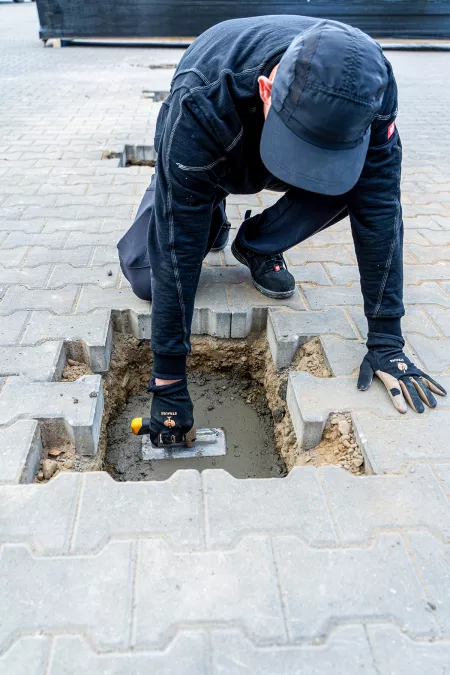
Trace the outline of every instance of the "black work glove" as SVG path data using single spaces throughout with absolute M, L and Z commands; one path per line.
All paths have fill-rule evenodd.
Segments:
M 423 402 L 433 409 L 437 404 L 432 392 L 445 396 L 447 392 L 435 381 L 428 375 L 416 367 L 403 353 L 404 339 L 395 335 L 368 332 L 367 344 L 368 352 L 361 363 L 357 387 L 363 391 L 368 389 L 372 382 L 374 373 L 380 378 L 386 388 L 395 408 L 402 413 L 408 412 L 406 402 L 417 412 L 421 413 L 425 410 Z
M 187 377 L 183 378 L 179 381 L 168 385 L 156 386 L 153 376 L 148 386 L 148 390 L 154 394 L 151 407 L 150 430 L 150 437 L 153 444 L 159 446 L 182 444 L 190 445 L 195 438 L 193 411 L 193 405 L 187 387 Z

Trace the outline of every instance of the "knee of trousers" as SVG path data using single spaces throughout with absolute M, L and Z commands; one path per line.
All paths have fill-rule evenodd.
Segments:
M 121 267 L 124 275 L 130 283 L 134 294 L 139 298 L 145 301 L 151 301 L 152 299 L 151 276 L 149 267 L 132 268 L 128 267 L 121 263 Z

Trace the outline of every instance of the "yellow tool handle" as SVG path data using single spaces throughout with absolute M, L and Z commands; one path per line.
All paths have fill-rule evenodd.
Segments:
M 150 433 L 150 425 L 151 421 L 150 418 L 134 418 L 131 423 L 131 429 L 134 435 L 142 435 Z

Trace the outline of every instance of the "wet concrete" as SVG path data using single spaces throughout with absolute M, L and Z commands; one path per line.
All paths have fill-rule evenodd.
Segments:
M 194 405 L 196 427 L 221 427 L 226 430 L 227 454 L 222 457 L 196 458 L 175 460 L 143 461 L 141 457 L 142 438 L 134 436 L 130 430 L 130 422 L 133 417 L 148 416 L 151 403 L 151 394 L 144 392 L 130 398 L 126 407 L 108 427 L 108 443 L 105 467 L 116 480 L 165 480 L 178 469 L 196 469 L 201 471 L 207 468 L 222 468 L 237 478 L 276 477 L 287 474 L 285 467 L 275 448 L 272 417 L 266 405 L 261 388 L 250 380 L 229 376 L 206 376 L 200 373 L 189 375 L 189 389 Z

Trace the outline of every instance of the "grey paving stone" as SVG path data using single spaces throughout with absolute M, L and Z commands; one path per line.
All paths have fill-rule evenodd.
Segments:
M 448 310 L 436 307 L 430 305 L 424 308 L 438 328 L 446 337 L 450 337 L 450 310 Z
M 450 296 L 444 292 L 438 284 L 434 282 L 425 282 L 419 286 L 405 286 L 404 293 L 404 300 L 406 304 L 432 304 L 439 305 L 443 307 L 450 307 Z
M 261 332 L 266 326 L 268 308 L 276 306 L 281 307 L 286 307 L 296 310 L 301 310 L 305 309 L 304 303 L 297 290 L 291 298 L 285 299 L 272 299 L 263 295 L 258 291 L 249 283 L 228 285 L 227 290 L 230 309 L 232 313 L 231 328 L 231 337 L 236 338 L 246 337 L 252 331 Z
M 416 307 L 409 305 L 406 309 L 406 313 L 401 320 L 403 334 L 414 332 L 420 333 L 429 337 L 438 337 L 439 335 L 429 319 L 424 313 L 420 307 Z M 364 314 L 362 307 L 352 307 L 347 310 L 365 340 L 367 337 L 367 319 Z M 429 314 L 430 307 L 439 311 L 445 311 L 428 305 L 422 308 Z
M 68 249 L 89 245 L 94 246 L 104 246 L 111 247 L 115 246 L 121 237 L 121 233 L 117 231 L 105 233 L 98 233 L 90 234 L 87 236 L 85 232 L 72 232 L 69 234 L 65 243 L 65 248 Z M 59 236 L 62 234 L 66 237 L 66 233 L 62 232 L 57 232 L 55 235 L 51 234 L 47 235 L 48 237 Z
M 79 340 L 83 341 L 86 347 L 89 364 L 93 372 L 104 372 L 108 370 L 112 346 L 112 327 L 111 314 L 109 310 L 98 310 L 85 315 L 55 315 L 50 312 L 32 312 L 28 324 L 21 341 L 25 345 L 31 345 L 50 338 L 74 342 Z M 7 318 L 16 317 L 16 313 Z M 84 354 L 80 354 L 81 361 Z
M 48 382 L 31 382 L 21 377 L 9 377 L 0 393 L 0 425 L 9 425 L 19 419 L 28 419 L 49 420 L 60 419 L 64 420 L 67 433 L 80 454 L 95 455 L 97 448 L 103 411 L 103 395 L 100 375 L 83 376 L 75 381 L 70 383 Z
M 35 420 L 17 422 L 9 427 L 4 428 L 0 428 L 0 483 L 29 483 L 33 481 L 42 453 L 42 446 L 39 425 Z
M 344 247 L 337 245 L 332 245 L 321 248 L 316 247 L 312 248 L 308 248 L 294 247 L 288 250 L 285 254 L 288 260 L 291 265 L 301 265 L 314 262 L 332 262 L 339 263 L 343 265 L 351 265 L 352 262 Z
M 45 218 L 39 219 L 35 219 L 31 221 L 21 220 L 19 222 L 16 220 L 8 220 L 2 218 L 0 221 L 0 232 L 8 232 L 15 233 L 15 232 L 23 234 L 28 233 L 29 235 L 35 233 L 39 233 L 46 220 Z
M 118 252 L 116 246 L 96 246 L 92 260 L 92 266 L 101 265 L 109 263 L 114 263 L 118 261 Z
M 104 266 L 88 267 L 77 267 L 67 264 L 56 265 L 50 278 L 47 284 L 47 288 L 60 288 L 70 284 L 81 284 L 85 285 L 90 284 L 99 286 L 102 288 L 114 288 L 117 284 L 120 266 L 116 263 Z
M 0 375 L 6 376 L 11 375 L 22 375 L 33 381 L 52 381 L 60 378 L 66 361 L 66 352 L 62 342 L 50 341 L 37 346 L 14 346 L 0 347 Z
M 342 287 L 313 288 L 306 285 L 302 285 L 302 289 L 306 297 L 307 302 L 312 310 L 318 310 L 325 309 L 331 306 L 363 305 L 363 301 L 359 283 L 352 286 Z
M 321 247 L 336 244 L 353 244 L 353 238 L 350 229 L 343 231 L 334 230 L 334 228 L 329 228 L 327 230 L 314 235 L 308 240 L 313 247 Z
M 202 500 L 200 476 L 197 471 L 178 471 L 168 480 L 160 482 L 116 483 L 106 472 L 88 473 L 84 475 L 84 487 L 71 549 L 82 553 L 103 547 L 110 538 L 135 537 L 163 537 L 175 548 L 185 548 L 194 549 L 202 547 L 204 540 L 202 510 Z
M 429 264 L 438 263 L 441 261 L 450 260 L 450 248 L 446 246 L 437 247 L 429 246 L 422 246 L 411 244 L 408 247 L 420 263 L 424 263 Z
M 60 554 L 68 551 L 79 490 L 82 478 L 78 473 L 62 473 L 45 485 L 34 484 L 30 485 L 0 485 L 0 542 L 22 542 L 27 544 L 41 555 Z
M 291 536 L 277 537 L 273 540 L 281 591 L 283 595 L 290 641 L 308 640 L 327 635 L 331 625 L 339 622 L 394 621 L 409 635 L 416 637 L 437 635 L 439 630 L 434 617 L 427 606 L 427 599 L 418 579 L 414 572 L 401 538 L 395 534 L 379 534 L 369 547 L 338 548 L 325 550 L 310 548 L 299 539 Z
M 427 229 L 419 230 L 419 232 L 431 245 L 436 246 L 447 246 L 450 242 L 450 231 L 440 232 L 435 232 Z
M 375 675 L 376 671 L 372 659 L 368 642 L 362 626 L 340 626 L 335 628 L 324 644 L 309 645 L 307 644 L 291 646 L 256 647 L 238 631 L 214 631 L 212 635 L 212 662 L 214 675 L 243 675 L 249 673 L 257 673 L 261 675 L 324 675 L 341 672 L 347 675 Z
M 403 419 L 419 419 L 419 414 L 409 409 L 405 416 L 398 413 L 392 404 L 384 387 L 376 377 L 368 391 L 362 392 L 357 389 L 355 378 L 316 378 L 306 372 L 296 372 L 289 375 L 287 395 L 287 402 L 299 444 L 304 449 L 310 449 L 314 447 L 320 442 L 325 424 L 330 414 L 334 412 L 352 412 L 365 411 L 372 412 L 382 418 L 398 420 Z M 450 410 L 450 398 L 439 398 L 440 409 Z M 444 376 L 440 378 L 442 386 L 447 389 L 450 382 L 450 377 Z
M 79 220 L 71 219 L 63 220 L 60 218 L 49 218 L 46 223 L 42 231 L 44 233 L 49 234 L 60 231 L 79 232 L 83 232 L 87 235 L 86 240 L 87 238 L 86 244 L 89 243 L 88 235 L 100 232 L 102 220 L 101 218 L 92 218 L 85 220 Z
M 52 656 L 52 661 L 48 675 L 79 675 L 79 673 L 89 673 L 89 675 L 131 675 L 168 675 L 173 672 L 179 675 L 210 675 L 208 664 L 206 635 L 200 631 L 196 632 L 184 631 L 177 634 L 166 648 L 162 651 L 143 651 L 96 653 L 87 642 L 78 636 L 62 635 L 56 636 Z
M 324 270 L 323 266 L 319 263 L 308 263 L 303 265 L 289 265 L 289 270 L 297 282 L 308 283 L 313 283 L 319 285 L 330 286 L 331 284 L 330 280 Z
M 136 624 L 134 646 L 138 648 L 163 646 L 179 624 L 189 628 L 191 624 L 216 623 L 228 627 L 242 626 L 254 644 L 280 641 L 284 642 L 286 638 L 281 601 L 274 571 L 274 564 L 271 547 L 268 539 L 264 537 L 246 537 L 231 551 L 175 553 L 161 540 L 144 540 L 139 543 L 138 567 L 136 583 Z
M 286 311 L 270 308 L 268 312 L 267 331 L 267 337 L 273 360 L 277 368 L 281 368 L 289 366 L 299 346 L 312 336 L 327 334 L 336 334 L 349 339 L 356 339 L 356 335 L 343 309 L 339 308 L 333 308 L 316 312 L 306 312 Z
M 11 248 L 27 246 L 44 246 L 48 248 L 61 249 L 67 234 L 66 232 L 56 232 L 52 234 L 31 234 L 24 231 L 15 231 L 10 233 L 9 233 L 2 245 L 2 250 Z
M 348 261 L 345 265 L 329 262 L 324 265 L 327 272 L 330 276 L 334 284 L 341 286 L 355 283 L 360 281 L 359 268 L 355 265 L 350 265 Z
M 449 499 L 450 499 L 450 464 L 438 464 L 434 465 L 434 469 L 437 476 L 443 488 Z
M 433 611 L 436 615 L 442 628 L 443 633 L 448 635 L 450 628 L 450 545 L 444 543 L 438 538 L 427 532 L 408 532 L 407 537 L 408 543 L 416 568 L 424 586 Z
M 71 311 L 77 294 L 77 287 L 71 286 L 56 290 L 34 290 L 28 289 L 24 286 L 16 285 L 8 288 L 0 304 L 0 314 L 5 314 L 20 310 L 50 310 L 56 313 L 67 313 Z
M 18 639 L 0 658 L 0 675 L 45 675 L 45 671 L 49 656 L 51 643 L 50 638 L 43 636 L 35 635 L 37 636 L 25 636 Z
M 51 267 L 50 265 L 42 265 L 34 269 L 24 269 L 0 268 L 0 284 L 22 284 L 30 288 L 41 288 L 45 286 L 46 279 L 48 278 Z
M 334 336 L 322 335 L 320 339 L 325 360 L 333 376 L 350 375 L 357 375 L 362 361 L 367 352 L 366 345 L 359 342 L 343 340 Z
M 427 280 L 431 280 L 446 281 L 450 279 L 450 262 L 445 262 L 441 260 L 432 265 L 404 265 L 404 279 L 406 284 L 417 284 Z
M 446 640 L 438 640 L 430 642 L 412 640 L 395 627 L 390 625 L 368 625 L 366 629 L 374 657 L 378 667 L 378 672 L 382 675 L 420 675 L 426 672 L 442 675 L 450 675 L 450 643 Z
M 445 461 L 450 460 L 450 448 L 448 442 L 450 427 L 450 414 L 448 410 L 440 410 L 444 399 L 438 397 L 438 408 L 421 417 L 411 418 L 408 413 L 406 419 L 402 417 L 398 420 L 384 420 L 373 414 L 364 412 L 356 412 L 352 414 L 353 425 L 360 447 L 366 458 L 366 462 L 373 472 L 378 474 L 401 470 L 405 464 L 416 462 L 422 462 Z
M 233 546 L 245 535 L 255 533 L 278 534 L 282 532 L 296 534 L 303 540 L 317 546 L 335 543 L 335 535 L 315 469 L 296 468 L 286 478 L 238 480 L 223 470 L 207 470 L 202 473 L 205 507 L 208 546 L 215 548 Z
M 231 321 L 230 309 L 227 294 L 227 288 L 225 284 L 213 284 L 207 287 L 203 286 L 199 287 L 196 295 L 192 325 L 192 334 L 206 334 L 224 338 L 230 337 Z
M 101 650 L 125 647 L 128 641 L 132 599 L 132 566 L 131 562 L 132 546 L 130 542 L 112 542 L 95 557 L 34 557 L 24 545 L 4 545 L 0 562 L 0 594 L 2 610 L 2 622 L 0 626 L 0 645 L 4 645 L 20 631 L 28 632 L 57 630 L 87 631 L 93 644 Z M 85 584 L 88 579 L 95 579 L 96 583 Z M 14 577 L 14 585 L 9 581 Z
M 24 267 L 33 267 L 47 263 L 53 264 L 60 263 L 66 263 L 74 265 L 87 265 L 91 259 L 93 247 L 87 246 L 69 250 L 63 249 L 52 249 L 40 246 L 33 246 L 23 263 Z
M 424 365 L 426 370 L 431 373 L 446 373 L 450 367 L 450 339 L 429 339 L 420 335 L 409 335 L 408 341 L 412 348 Z
M 102 289 L 96 286 L 89 285 L 82 288 L 76 310 L 76 314 L 85 314 L 93 310 L 102 309 L 131 310 L 138 314 L 150 314 L 150 303 L 139 299 L 129 288 L 121 289 Z M 62 290 L 57 292 L 62 292 L 66 289 Z M 2 306 L 0 303 L 0 311 Z
M 0 321 L 0 345 L 11 345 L 16 343 L 20 337 L 27 323 L 29 313 L 25 311 L 17 311 L 7 317 L 3 315 Z
M 324 468 L 320 470 L 324 489 L 338 536 L 345 543 L 365 543 L 379 530 L 426 529 L 444 538 L 450 538 L 450 504 L 443 493 L 431 467 L 419 465 L 413 467 L 403 475 L 375 476 L 354 476 L 339 468 Z
M 24 246 L 11 249 L 0 249 L 0 264 L 9 267 L 13 267 L 18 266 L 21 262 L 25 255 L 28 250 L 28 246 Z M 1 242 L 1 235 L 0 240 Z

